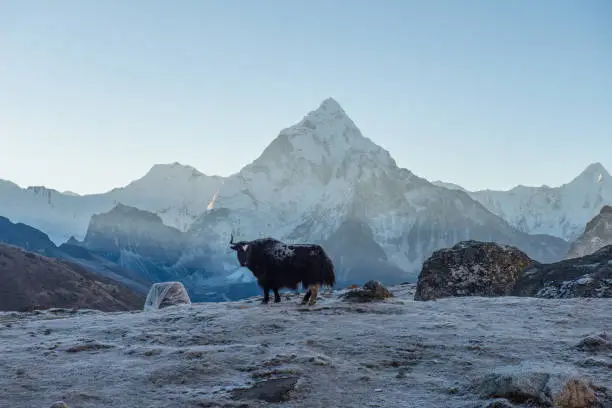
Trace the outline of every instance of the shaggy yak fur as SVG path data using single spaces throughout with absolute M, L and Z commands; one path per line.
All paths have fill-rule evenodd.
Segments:
M 249 241 L 242 241 L 234 243 L 232 234 L 230 242 L 230 247 L 237 252 L 238 261 L 242 267 L 246 267 L 253 273 L 264 292 L 263 303 L 269 303 L 269 291 L 273 290 L 275 304 L 281 300 L 278 290 L 284 288 L 296 290 L 301 282 L 303 288 L 309 288 L 302 300 L 302 304 L 315 304 L 318 293 L 318 287 L 323 285 L 332 287 L 335 283 L 335 276 L 333 263 L 322 247 L 316 244 L 289 245 L 270 237 Z

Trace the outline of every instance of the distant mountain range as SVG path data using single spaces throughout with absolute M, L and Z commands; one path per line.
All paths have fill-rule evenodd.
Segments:
M 521 231 L 531 234 L 547 234 L 569 241 L 575 240 L 582 232 L 586 223 L 599 213 L 603 206 L 612 204 L 612 177 L 601 163 L 593 163 L 571 181 L 559 187 L 550 187 L 546 186 L 536 187 L 519 186 L 507 191 L 482 190 L 478 191 L 468 191 L 456 184 L 437 181 L 433 183 L 446 188 L 464 191 L 487 208 L 491 212 L 501 217 L 513 226 Z
M 0 213 L 12 221 L 25 223 L 47 234 L 56 245 L 67 242 L 62 256 L 72 256 L 84 250 L 97 260 L 94 270 L 105 261 L 114 266 L 112 271 L 131 285 L 154 281 L 176 279 L 183 281 L 190 291 L 203 299 L 232 297 L 257 292 L 250 272 L 240 268 L 228 244 L 231 233 L 239 240 L 270 236 L 289 242 L 318 242 L 328 250 L 338 267 L 339 284 L 361 283 L 372 278 L 391 284 L 415 280 L 423 262 L 434 251 L 467 240 L 491 241 L 516 246 L 540 263 L 558 261 L 566 255 L 570 244 L 606 203 L 612 203 L 612 179 L 600 163 L 592 165 L 570 183 L 559 187 L 517 187 L 508 191 L 467 191 L 459 186 L 439 181 L 432 183 L 398 166 L 388 152 L 364 136 L 336 101 L 329 98 L 295 125 L 282 130 L 257 159 L 229 177 L 208 176 L 181 164 L 156 165 L 141 179 L 103 194 L 81 196 L 40 187 L 21 188 L 9 181 L 0 181 Z

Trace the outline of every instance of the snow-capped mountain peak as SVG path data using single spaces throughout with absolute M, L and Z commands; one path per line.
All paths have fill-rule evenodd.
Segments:
M 122 195 L 146 194 L 149 197 L 153 196 L 167 199 L 173 196 L 179 195 L 188 197 L 193 196 L 204 196 L 200 198 L 208 203 L 212 197 L 216 185 L 221 182 L 222 177 L 216 176 L 207 176 L 191 166 L 181 164 L 176 162 L 169 164 L 156 164 L 142 177 L 130 183 L 124 187 L 114 189 L 111 193 Z
M 253 164 L 255 167 L 262 166 L 269 166 L 274 163 L 283 167 L 293 162 L 297 167 L 305 162 L 311 165 L 321 166 L 326 168 L 328 172 L 334 167 L 341 166 L 346 159 L 363 156 L 368 156 L 385 166 L 396 166 L 389 153 L 368 138 L 364 137 L 359 129 L 336 100 L 327 97 L 318 108 L 310 112 L 298 123 L 282 130 Z
M 205 176 L 204 174 L 193 167 L 189 165 L 184 165 L 177 162 L 166 164 L 157 164 L 153 165 L 143 178 L 159 179 L 161 178 L 165 179 L 174 178 L 195 178 Z
M 42 186 L 33 186 L 22 188 L 11 182 L 0 181 L 0 214 L 16 222 L 22 222 L 37 228 L 48 234 L 55 244 L 59 245 L 74 235 L 78 239 L 84 238 L 92 214 L 107 212 L 118 203 L 124 204 L 155 213 L 160 216 L 165 224 L 184 231 L 205 210 L 224 178 L 216 176 L 207 176 L 192 167 L 176 163 L 155 165 L 142 177 L 123 187 L 116 188 L 104 194 L 79 195 L 62 193 Z
M 291 213 L 296 217 L 314 206 L 319 205 L 322 200 L 333 206 L 342 206 L 354 192 L 355 186 L 361 183 L 367 183 L 385 173 L 398 171 L 396 164 L 388 152 L 364 136 L 342 108 L 333 98 L 328 98 L 294 125 L 283 129 L 256 160 L 242 169 L 239 173 L 227 179 L 220 188 L 215 204 L 215 208 L 248 209 L 274 208 L 273 212 L 278 213 L 279 207 L 274 203 L 283 202 L 285 208 L 280 212 L 289 217 Z
M 520 230 L 533 234 L 548 234 L 571 241 L 577 238 L 582 232 L 586 223 L 596 215 L 604 205 L 612 203 L 612 179 L 609 173 L 601 163 L 592 163 L 576 177 L 571 181 L 558 187 L 536 187 L 518 186 L 508 191 L 483 190 L 469 193 L 471 197 L 482 203 L 488 210 L 501 217 Z
M 307 113 L 301 121 L 290 127 L 281 131 L 281 135 L 286 130 L 303 127 L 311 128 L 332 122 L 338 124 L 343 123 L 346 125 L 354 125 L 353 121 L 350 118 L 338 102 L 334 99 L 330 97 L 321 102 L 321 104 L 315 109 Z
M 568 184 L 576 184 L 580 183 L 597 184 L 604 183 L 602 182 L 610 183 L 611 177 L 606 168 L 600 163 L 596 162 L 589 165 L 575 178 Z

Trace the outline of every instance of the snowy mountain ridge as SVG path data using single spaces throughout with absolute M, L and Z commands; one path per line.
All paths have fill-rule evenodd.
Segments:
M 485 200 L 476 193 L 467 193 L 460 188 L 436 185 L 397 165 L 390 153 L 365 136 L 334 99 L 328 98 L 294 125 L 283 129 L 257 159 L 229 177 L 207 176 L 192 167 L 176 163 L 154 166 L 141 179 L 103 194 L 75 196 L 44 189 L 22 189 L 10 182 L 0 183 L 0 213 L 13 221 L 26 223 L 47 233 L 56 242 L 67 241 L 71 236 L 83 240 L 92 215 L 108 212 L 119 203 L 157 214 L 167 224 L 185 233 L 185 247 L 177 265 L 205 261 L 228 274 L 236 272 L 235 258 L 227 246 L 231 232 L 238 239 L 251 239 L 271 235 L 289 242 L 323 242 L 333 236 L 344 244 L 338 250 L 347 261 L 358 258 L 355 250 L 376 254 L 381 247 L 385 254 L 379 260 L 390 264 L 389 274 L 395 274 L 398 267 L 414 276 L 432 251 L 469 239 L 492 241 L 519 247 L 531 257 L 544 262 L 560 259 L 567 250 L 567 241 L 549 236 L 534 236 L 512 226 L 504 218 L 488 208 Z M 357 230 L 366 231 L 357 243 L 350 233 Z
M 185 166 L 178 163 L 154 165 L 143 177 L 132 182 L 125 186 L 100 194 L 79 195 L 62 193 L 56 190 L 38 186 L 23 188 L 9 181 L 0 180 L 0 214 L 16 222 L 22 222 L 46 232 L 57 246 L 66 241 L 72 236 L 80 240 L 84 238 L 92 215 L 107 212 L 119 203 L 132 206 L 158 214 L 167 225 L 185 231 L 197 216 L 205 210 L 218 187 L 223 179 L 218 176 L 207 176 L 190 166 Z
M 504 219 L 519 230 L 532 234 L 546 234 L 573 241 L 584 231 L 585 226 L 592 218 L 596 216 L 604 205 L 612 203 L 612 177 L 601 163 L 592 163 L 583 172 L 571 181 L 558 187 L 550 187 L 546 186 L 534 187 L 518 186 L 508 191 L 501 191 L 485 190 L 469 192 L 470 196 L 483 204 L 488 210 Z

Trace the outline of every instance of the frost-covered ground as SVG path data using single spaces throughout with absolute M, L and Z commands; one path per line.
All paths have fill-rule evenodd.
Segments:
M 588 335 L 612 331 L 612 299 L 452 298 L 429 302 L 413 302 L 414 286 L 391 287 L 395 297 L 380 303 L 347 303 L 339 298 L 340 292 L 321 294 L 315 307 L 300 306 L 294 294 L 279 304 L 260 305 L 257 298 L 240 302 L 195 304 L 189 307 L 175 307 L 152 312 L 104 313 L 90 311 L 29 314 L 7 313 L 0 315 L 0 407 L 50 407 L 54 401 L 63 400 L 71 407 L 316 407 L 484 407 L 488 401 L 479 397 L 469 386 L 489 373 L 519 373 L 542 372 L 551 374 L 550 387 L 555 394 L 567 375 L 584 375 L 592 379 L 594 383 L 612 389 L 612 349 L 594 354 L 576 349 L 575 345 Z

